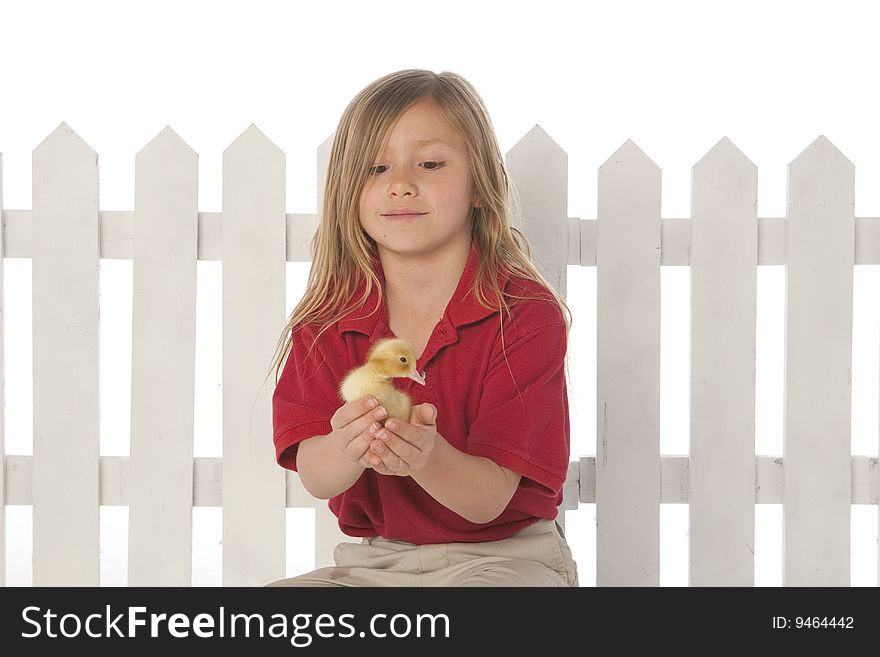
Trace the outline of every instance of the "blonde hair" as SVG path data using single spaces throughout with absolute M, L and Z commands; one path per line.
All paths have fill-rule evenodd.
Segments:
M 472 289 L 478 302 L 487 309 L 498 310 L 503 334 L 502 306 L 509 312 L 515 301 L 534 297 L 518 297 L 500 289 L 497 279 L 499 272 L 540 283 L 550 294 L 544 299 L 558 304 L 566 327 L 566 345 L 571 324 L 570 309 L 532 264 L 529 244 L 521 231 L 510 224 L 514 195 L 489 115 L 476 89 L 463 77 L 448 71 L 439 73 L 418 69 L 406 69 L 387 75 L 371 83 L 358 93 L 343 112 L 332 145 L 319 224 L 311 242 L 312 263 L 305 293 L 292 312 L 278 342 L 273 359 L 276 385 L 292 343 L 293 330 L 300 324 L 314 324 L 319 329 L 309 350 L 325 330 L 367 302 L 374 285 L 378 289 L 380 299 L 384 292 L 373 268 L 377 244 L 361 227 L 358 210 L 359 197 L 380 148 L 403 113 L 418 101 L 431 99 L 467 142 L 471 177 L 476 197 L 482 200 L 481 207 L 472 208 L 472 236 L 481 258 Z M 362 297 L 343 308 L 358 287 L 366 283 Z M 487 291 L 491 291 L 500 302 L 497 306 L 487 303 Z M 509 306 L 505 297 L 515 300 Z

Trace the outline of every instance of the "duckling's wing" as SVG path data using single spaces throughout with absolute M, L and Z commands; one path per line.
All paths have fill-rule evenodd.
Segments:
M 357 400 L 370 395 L 375 395 L 377 390 L 381 388 L 381 383 L 374 378 L 367 369 L 361 367 L 353 370 L 345 377 L 339 389 L 341 398 L 348 402 Z

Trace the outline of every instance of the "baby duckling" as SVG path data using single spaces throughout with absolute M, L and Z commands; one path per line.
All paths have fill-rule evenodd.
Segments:
M 410 397 L 403 391 L 396 388 L 391 382 L 391 378 L 404 377 L 412 379 L 421 385 L 425 385 L 425 377 L 416 371 L 416 358 L 412 348 L 406 341 L 398 338 L 386 338 L 375 343 L 368 352 L 365 364 L 352 370 L 346 374 L 339 388 L 339 395 L 347 402 L 373 395 L 389 414 L 379 423 L 383 425 L 391 416 L 409 423 L 412 404 Z

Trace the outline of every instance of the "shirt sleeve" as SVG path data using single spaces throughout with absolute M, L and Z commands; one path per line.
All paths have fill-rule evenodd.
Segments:
M 273 436 L 277 462 L 286 469 L 296 470 L 296 457 L 298 445 L 302 440 L 318 435 L 326 435 L 332 431 L 330 420 L 342 403 L 337 390 L 337 374 L 334 370 L 332 353 L 323 337 L 332 332 L 332 328 L 327 329 L 313 346 L 314 336 L 313 331 L 300 328 L 293 332 L 290 352 L 272 397 L 273 425 Z
M 521 487 L 531 488 L 540 495 L 557 496 L 565 481 L 569 461 L 570 437 L 567 392 L 565 378 L 566 329 L 564 323 L 553 323 L 527 332 L 505 345 L 490 364 L 486 378 L 482 383 L 482 391 L 477 419 L 470 426 L 466 453 L 487 458 L 522 475 Z

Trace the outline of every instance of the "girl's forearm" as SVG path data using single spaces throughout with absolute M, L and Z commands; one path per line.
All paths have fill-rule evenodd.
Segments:
M 314 497 L 321 499 L 329 499 L 345 491 L 359 479 L 364 470 L 362 466 L 348 458 L 343 452 L 337 436 L 332 434 L 311 437 L 301 442 L 298 447 L 296 460 L 298 473 L 305 489 Z
M 411 475 L 420 486 L 440 503 L 471 522 L 482 524 L 491 521 L 503 512 L 516 489 L 503 469 L 491 459 L 469 455 L 455 448 L 438 433 L 430 462 L 425 467 Z

